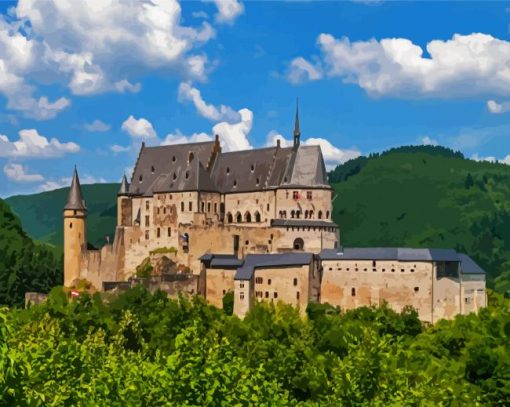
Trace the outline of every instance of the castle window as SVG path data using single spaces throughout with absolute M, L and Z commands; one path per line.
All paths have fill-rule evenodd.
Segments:
M 163 214 L 166 214 L 166 207 L 163 207 Z
M 240 212 L 237 212 L 236 217 L 236 222 L 238 223 L 242 223 L 242 216 Z
M 175 171 L 173 174 L 173 180 L 175 181 L 177 177 Z
M 227 223 L 232 223 L 233 221 L 233 217 L 231 213 L 229 213 L 231 212 L 227 213 Z
M 376 267 L 376 262 L 374 259 L 372 262 L 372 267 Z
M 269 293 L 267 290 L 265 293 L 265 298 L 268 298 L 269 297 Z
M 230 169 L 228 166 L 226 169 L 226 174 L 229 175 L 230 173 Z
M 414 273 L 415 270 L 414 269 L 410 269 L 410 272 Z
M 190 174 L 189 175 L 189 171 L 186 171 L 185 175 L 185 179 L 188 179 Z
M 143 177 L 141 174 L 139 177 L 139 182 L 141 183 L 143 179 Z
M 266 206 L 266 210 L 269 211 L 270 211 L 270 206 L 269 202 Z
M 244 300 L 244 293 L 240 293 L 240 300 Z
M 304 215 L 305 219 L 308 219 L 309 215 L 309 211 L 307 210 L 306 209 Z
M 298 290 L 296 293 L 296 299 L 299 300 L 300 298 L 300 293 Z
M 304 250 L 304 243 L 303 239 L 299 238 L 296 238 L 293 243 L 293 247 L 295 251 L 296 250 L 300 251 Z
M 245 242 L 245 245 L 249 245 L 249 241 L 247 239 Z
M 375 268 L 373 268 L 373 272 L 376 272 L 378 270 Z
M 274 292 L 274 297 L 275 299 L 278 298 L 278 293 L 276 292 Z
M 262 284 L 263 282 L 263 278 L 261 277 L 257 277 L 255 280 L 256 284 Z
M 287 177 L 284 177 L 284 183 L 287 183 L 288 180 Z
M 244 288 L 244 283 L 240 283 L 240 288 Z
M 329 211 L 326 211 L 326 219 L 329 219 L 330 213 Z
M 319 211 L 318 214 L 318 219 L 322 219 L 322 211 Z
M 160 209 L 158 206 L 157 211 L 158 216 L 160 213 Z
M 259 212 L 257 211 L 255 214 L 255 221 L 258 223 L 262 222 L 261 221 L 261 216 Z
M 189 211 L 191 212 L 193 209 L 193 204 L 190 200 L 189 205 Z
M 313 212 L 314 214 L 313 210 L 310 210 L 309 213 L 309 218 L 312 219 L 313 217 Z
M 227 294 L 226 293 L 226 291 L 224 288 L 222 291 L 223 295 Z
M 147 229 L 145 232 L 145 240 L 149 240 L 149 232 Z
M 167 229 L 167 236 L 170 237 L 171 237 L 171 229 L 169 226 Z
M 299 198 L 299 192 L 297 191 L 293 191 L 293 198 L 294 200 L 298 200 Z
M 184 212 L 184 202 L 181 202 L 181 212 Z
M 406 270 L 402 268 L 401 271 L 402 272 L 404 272 Z
M 251 167 L 251 171 L 253 174 L 255 167 L 252 163 Z
M 209 212 L 210 214 L 211 210 L 211 204 L 209 201 L 207 204 L 207 212 Z
M 146 227 L 150 226 L 150 218 L 149 216 L 145 216 L 145 225 Z
M 393 268 L 392 267 L 391 272 L 395 272 L 395 269 Z
M 289 197 L 289 192 L 288 189 L 285 193 L 286 195 L 286 199 L 290 198 Z
M 256 180 L 256 185 L 259 186 L 260 180 L 258 177 Z
M 188 164 L 191 163 L 194 158 L 194 156 L 193 152 L 189 152 L 188 159 Z
M 160 238 L 161 234 L 160 232 L 160 228 L 158 226 L 157 231 L 157 238 Z
M 419 287 L 414 287 L 414 292 L 417 292 L 415 293 L 419 292 Z
M 385 272 L 386 271 L 384 267 L 382 270 L 382 272 Z
M 151 166 L 151 171 L 154 175 L 155 169 L 155 167 L 153 166 Z
M 69 228 L 70 227 L 71 230 L 73 225 L 71 221 Z
M 294 218 L 295 216 L 295 210 L 292 210 L 291 213 L 291 218 Z
M 245 215 L 245 222 L 250 223 L 251 223 L 251 214 L 248 212 L 246 212 Z
M 201 212 L 204 212 L 205 210 L 205 202 L 202 201 L 201 204 Z
M 214 203 L 214 213 L 217 213 L 217 203 Z
M 176 157 L 174 155 L 172 158 L 172 162 L 175 162 L 176 161 Z
M 312 191 L 307 191 L 307 198 L 308 200 L 312 200 Z
M 293 280 L 293 285 L 296 286 L 298 285 L 298 280 L 299 279 L 295 278 Z
M 352 297 L 356 296 L 356 289 L 355 288 L 351 288 L 351 296 L 354 296 Z
M 268 283 L 266 284 L 271 285 L 271 279 L 268 279 Z
M 233 185 L 234 188 L 238 187 L 237 186 L 237 180 L 234 180 Z
M 146 204 L 146 210 L 149 210 L 150 208 L 150 203 L 147 199 Z

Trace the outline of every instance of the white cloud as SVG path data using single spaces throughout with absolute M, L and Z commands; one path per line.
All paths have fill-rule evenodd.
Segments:
M 69 100 L 64 97 L 50 103 L 46 97 L 34 97 L 37 84 L 64 84 L 73 94 L 84 95 L 108 91 L 121 92 L 138 92 L 140 88 L 137 78 L 149 71 L 175 74 L 184 79 L 205 80 L 207 56 L 194 54 L 197 47 L 215 37 L 215 31 L 205 20 L 197 26 L 185 26 L 181 24 L 181 7 L 177 0 L 132 1 L 110 0 L 77 1 L 73 0 L 19 0 L 17 6 L 12 8 L 8 19 L 0 15 L 0 93 L 7 97 L 7 108 L 21 111 L 37 119 L 49 119 L 69 105 Z M 232 8 L 222 4 L 226 17 Z
M 61 142 L 55 138 L 48 139 L 44 136 L 40 135 L 35 129 L 26 129 L 19 131 L 19 140 L 11 142 L 6 135 L 0 135 L 0 157 L 31 157 L 36 158 L 59 157 L 65 154 L 78 152 L 80 149 L 79 145 L 73 142 Z
M 178 95 L 178 100 L 182 102 L 185 101 L 191 101 L 194 105 L 200 115 L 210 120 L 217 121 L 223 120 L 228 121 L 239 121 L 240 117 L 239 113 L 227 106 L 223 105 L 217 107 L 211 104 L 207 104 L 202 97 L 199 89 L 193 87 L 189 82 L 183 82 L 179 84 Z
M 152 125 L 149 121 L 144 118 L 136 119 L 131 115 L 122 123 L 121 129 L 128 133 L 131 137 L 140 137 L 148 139 L 156 137 L 156 133 Z
M 319 145 L 321 149 L 327 170 L 334 169 L 336 166 L 361 155 L 359 151 L 355 149 L 341 149 L 333 146 L 331 142 L 323 138 L 317 138 L 314 137 L 301 141 L 301 144 L 306 146 Z M 283 135 L 273 130 L 268 133 L 266 140 L 266 146 L 272 146 L 276 145 L 277 140 L 280 140 L 281 147 L 289 147 L 293 145 L 293 140 L 285 139 Z
M 97 119 L 93 121 L 93 122 L 85 124 L 84 127 L 87 131 L 94 132 L 105 132 L 109 130 L 110 130 L 111 126 L 107 124 L 100 120 Z
M 494 114 L 498 114 L 505 113 L 509 111 L 510 111 L 510 102 L 506 102 L 498 103 L 497 102 L 493 100 L 489 100 L 488 102 L 487 100 L 487 107 L 490 113 Z
M 219 23 L 223 23 L 232 24 L 235 19 L 244 12 L 244 8 L 243 4 L 239 1 L 235 0 L 213 0 L 219 10 L 216 16 L 216 21 Z
M 127 152 L 131 150 L 131 146 L 111 145 L 113 146 L 110 146 L 110 150 L 115 153 L 120 153 Z
M 425 46 L 428 56 L 424 57 L 424 49 L 405 38 L 388 38 L 379 40 L 358 41 L 352 42 L 346 37 L 338 39 L 329 34 L 320 34 L 317 40 L 322 56 L 322 63 L 327 77 L 340 77 L 344 82 L 356 84 L 372 96 L 429 97 L 443 97 L 450 98 L 490 94 L 501 95 L 510 95 L 510 42 L 498 39 L 490 35 L 479 33 L 466 35 L 455 34 L 450 40 L 432 40 Z
M 438 145 L 438 141 L 429 137 L 430 136 L 426 136 L 422 138 L 421 141 L 423 145 L 431 145 L 435 146 Z
M 45 180 L 43 176 L 39 174 L 29 174 L 27 168 L 22 166 L 21 164 L 9 163 L 4 166 L 3 170 L 5 175 L 11 180 L 17 182 L 36 182 Z
M 229 151 L 244 150 L 253 148 L 249 142 L 248 137 L 253 125 L 253 112 L 246 108 L 239 110 L 240 119 L 237 123 L 221 122 L 215 125 L 212 130 L 214 135 L 219 135 L 221 144 L 224 151 Z
M 476 153 L 471 156 L 471 158 L 472 160 L 477 161 L 481 161 L 494 162 L 492 163 L 498 162 L 497 158 L 494 156 L 481 156 L 477 153 Z
M 169 133 L 166 137 L 162 142 L 161 145 L 181 144 L 201 142 L 208 141 L 212 140 L 212 137 L 208 134 L 203 132 L 199 133 L 195 133 L 190 136 L 183 135 L 178 128 L 175 133 Z
M 322 79 L 323 73 L 321 66 L 318 64 L 313 64 L 306 60 L 302 57 L 297 57 L 292 60 L 287 73 L 287 77 L 290 82 L 294 84 L 302 83 L 302 82 L 315 80 Z

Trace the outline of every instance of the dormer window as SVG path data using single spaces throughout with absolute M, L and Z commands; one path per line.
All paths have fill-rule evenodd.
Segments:
M 175 181 L 177 177 L 175 171 L 173 174 L 173 180 Z
M 226 174 L 229 175 L 230 173 L 230 169 L 228 166 L 226 169 Z
M 186 179 L 190 178 L 189 177 L 189 171 L 186 171 L 185 176 Z
M 176 157 L 174 155 L 172 158 L 172 162 L 175 162 L 176 161 Z
M 153 175 L 155 171 L 155 167 L 153 166 L 152 165 L 151 170 L 151 171 Z
M 141 183 L 143 179 L 143 177 L 141 174 L 139 177 L 139 182 Z
M 258 187 L 260 183 L 260 179 L 258 177 L 256 180 L 256 184 Z
M 188 164 L 190 164 L 194 158 L 194 156 L 193 152 L 189 152 L 188 159 Z
M 254 164 L 252 164 L 251 167 L 251 172 L 253 173 L 255 168 Z
M 234 180 L 233 185 L 234 188 L 238 187 L 237 186 L 237 182 L 238 181 Z

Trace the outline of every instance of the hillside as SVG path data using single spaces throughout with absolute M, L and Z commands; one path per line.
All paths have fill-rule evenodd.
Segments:
M 340 226 L 342 244 L 346 246 L 398 246 L 455 248 L 472 256 L 486 269 L 490 286 L 494 285 L 496 276 L 506 272 L 507 278 L 500 278 L 497 288 L 506 292 L 509 288 L 503 280 L 509 281 L 510 259 L 510 166 L 464 159 L 462 155 L 441 147 L 424 146 L 394 149 L 382 154 L 352 160 L 329 173 L 336 194 L 334 205 L 333 218 Z
M 62 246 L 63 240 L 63 223 L 62 212 L 67 198 L 69 187 L 56 190 L 32 195 L 15 196 L 5 199 L 11 208 L 21 219 L 24 230 L 35 240 L 50 243 L 57 246 Z M 88 210 L 87 224 L 88 228 L 88 241 L 95 246 L 104 246 L 106 235 L 113 236 L 116 223 L 116 200 L 119 184 L 96 184 L 94 185 L 81 185 Z
M 24 293 L 28 291 L 47 292 L 54 286 L 62 283 L 62 277 L 60 260 L 55 254 L 53 249 L 45 245 L 40 244 L 36 245 L 22 229 L 20 221 L 12 212 L 7 204 L 0 198 L 0 305 L 22 305 L 24 300 Z

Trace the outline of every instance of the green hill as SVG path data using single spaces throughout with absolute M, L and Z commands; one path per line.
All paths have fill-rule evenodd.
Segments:
M 57 246 L 63 246 L 63 223 L 62 212 L 67 198 L 69 187 L 57 190 L 31 195 L 15 196 L 5 199 L 11 208 L 21 219 L 24 230 L 35 240 L 50 243 Z M 104 246 L 106 235 L 113 236 L 116 223 L 116 200 L 119 184 L 95 184 L 93 185 L 81 185 L 88 210 L 87 224 L 88 230 L 88 241 L 95 246 Z
M 510 166 L 500 164 L 467 160 L 461 154 L 442 147 L 423 146 L 419 147 L 403 147 L 369 157 L 363 157 L 347 162 L 330 173 L 330 179 L 335 191 L 333 218 L 340 225 L 341 241 L 344 246 L 400 246 L 453 248 L 468 253 L 487 270 L 489 286 L 495 286 L 502 291 L 508 291 L 510 279 Z M 501 273 L 505 275 L 496 280 Z

